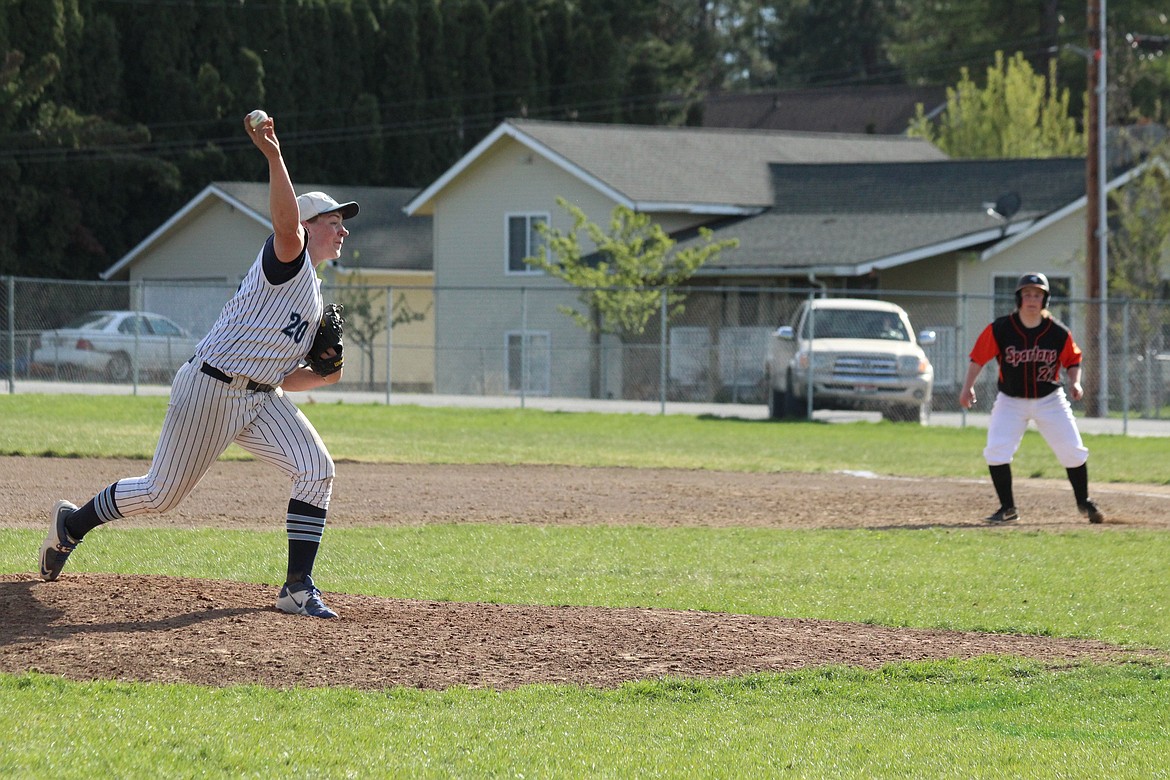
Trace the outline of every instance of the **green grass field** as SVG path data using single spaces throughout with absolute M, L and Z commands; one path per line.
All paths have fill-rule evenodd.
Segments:
M 73 683 L 35 673 L 0 678 L 0 776 L 7 777 L 402 777 L 1170 777 L 1170 667 L 1156 661 L 1052 667 L 1012 657 L 895 665 L 871 672 L 837 667 L 715 681 L 641 681 L 611 691 L 538 685 L 507 692 L 459 689 L 444 691 L 270 690 L 104 682 Z M 1170 534 L 1151 531 L 986 534 L 982 529 L 881 531 L 503 526 L 483 525 L 332 529 L 318 569 L 333 590 L 391 597 L 510 603 L 646 606 L 1087 638 L 1170 651 Z M 983 431 L 872 424 L 759 423 L 735 420 L 344 405 L 305 406 L 338 460 L 433 463 L 545 463 L 766 471 L 859 469 L 907 475 L 983 476 Z M 0 453 L 33 455 L 150 457 L 166 399 L 0 396 L 1 418 Z M 78 561 L 77 571 L 143 572 L 259 582 L 280 565 L 282 533 L 127 529 L 88 540 L 96 554 Z M 1089 436 L 1094 480 L 1165 483 L 1165 441 Z M 0 573 L 26 572 L 42 533 L 0 528 Z M 1064 475 L 1039 437 L 1029 435 L 1019 459 L 1043 477 Z

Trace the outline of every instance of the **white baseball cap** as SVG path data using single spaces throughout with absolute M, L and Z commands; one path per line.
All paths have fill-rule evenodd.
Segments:
M 330 196 L 323 192 L 315 191 L 300 195 L 297 199 L 300 221 L 306 221 L 322 214 L 334 212 L 340 212 L 343 219 L 350 219 L 357 215 L 360 206 L 355 202 L 340 204 Z

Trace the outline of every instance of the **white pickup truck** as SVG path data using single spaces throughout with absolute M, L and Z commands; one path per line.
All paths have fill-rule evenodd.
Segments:
M 813 409 L 855 409 L 881 412 L 886 420 L 926 423 L 931 405 L 933 370 L 921 346 L 934 343 L 935 333 L 925 330 L 915 338 L 907 313 L 895 304 L 878 300 L 842 298 L 819 298 L 804 302 L 794 316 L 793 324 L 780 327 L 771 337 L 765 365 L 766 393 L 770 418 L 806 417 L 810 390 Z

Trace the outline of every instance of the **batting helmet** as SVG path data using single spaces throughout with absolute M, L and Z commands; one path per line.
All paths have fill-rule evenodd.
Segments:
M 1035 272 L 1031 272 L 1025 274 L 1020 277 L 1017 283 L 1015 293 L 1015 297 L 1017 308 L 1021 305 L 1022 300 L 1021 291 L 1026 287 L 1039 287 L 1044 293 L 1043 306 L 1047 307 L 1050 295 L 1050 286 L 1047 278 L 1043 273 Z

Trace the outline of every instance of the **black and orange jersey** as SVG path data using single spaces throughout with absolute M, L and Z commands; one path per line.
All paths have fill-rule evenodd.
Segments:
M 970 354 L 970 360 L 982 366 L 995 357 L 999 364 L 998 389 L 1008 396 L 1023 398 L 1037 398 L 1047 396 L 1060 387 L 1060 369 L 1080 366 L 1082 354 L 1069 329 L 1058 321 L 1047 315 L 1036 328 L 1026 328 L 1015 313 L 997 319 L 986 327 L 977 340 Z

